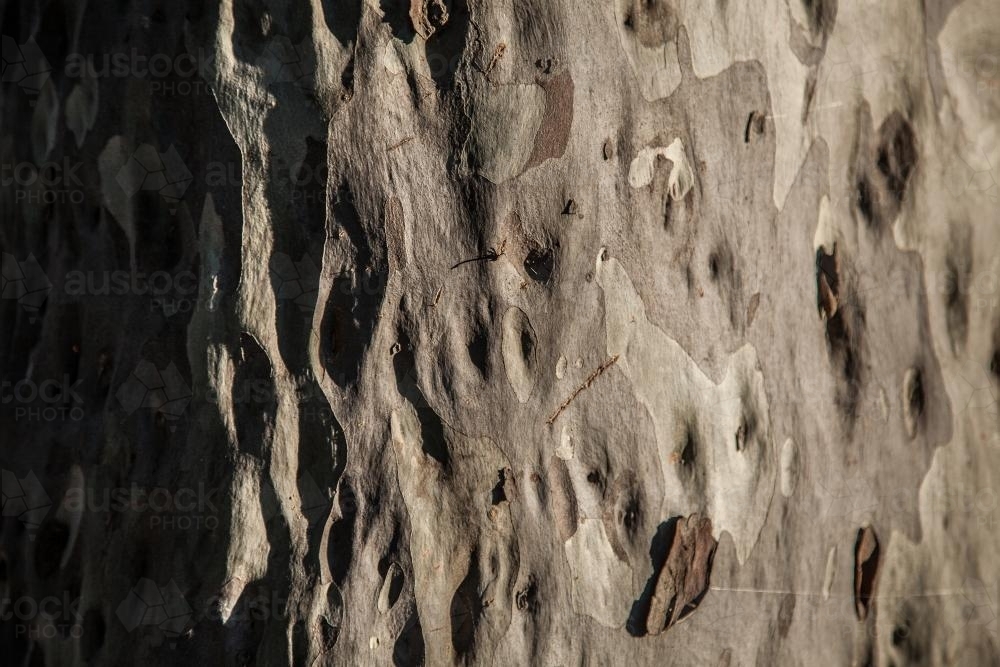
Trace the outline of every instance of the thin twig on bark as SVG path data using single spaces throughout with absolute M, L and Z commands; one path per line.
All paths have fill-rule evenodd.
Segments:
M 547 425 L 552 425 L 561 414 L 572 402 L 581 393 L 592 385 L 594 381 L 608 369 L 618 361 L 620 355 L 614 355 L 594 370 L 584 383 L 577 388 L 559 407 L 547 421 Z
M 492 247 L 488 249 L 488 251 L 484 255 L 463 260 L 458 262 L 451 267 L 451 271 L 462 265 L 467 263 L 485 261 L 494 262 L 504 255 L 505 251 L 506 240 L 505 238 L 501 245 L 499 251 Z
M 405 138 L 399 142 L 387 148 L 385 152 L 391 152 L 397 149 L 415 138 L 411 136 Z

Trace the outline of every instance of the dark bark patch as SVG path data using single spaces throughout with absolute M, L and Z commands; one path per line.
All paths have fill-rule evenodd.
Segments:
M 80 640 L 81 657 L 86 661 L 93 660 L 100 650 L 103 645 L 106 631 L 106 625 L 102 612 L 96 608 L 88 610 L 84 615 Z
M 415 32 L 425 39 L 428 38 L 447 24 L 450 16 L 449 12 L 451 3 L 444 0 L 411 0 L 410 4 L 409 15 Z
M 401 351 L 393 357 L 393 362 L 398 392 L 408 400 L 415 409 L 421 425 L 422 447 L 424 453 L 433 458 L 445 468 L 450 464 L 450 457 L 444 433 L 443 423 L 435 411 L 431 408 L 419 386 L 416 363 L 408 338 L 405 334 L 401 334 L 400 339 Z
M 416 667 L 424 665 L 424 657 L 425 647 L 420 620 L 417 612 L 415 608 L 407 620 L 393 647 L 393 667 Z
M 918 366 L 907 372 L 904 378 L 903 389 L 903 415 L 907 433 L 910 438 L 914 438 L 925 420 L 925 411 L 927 402 L 923 371 Z
M 573 122 L 574 110 L 574 83 L 569 71 L 564 71 L 552 77 L 538 82 L 545 92 L 545 113 L 535 136 L 534 147 L 524 169 L 526 171 L 550 159 L 562 157 L 566 148 Z
M 34 547 L 34 564 L 35 572 L 40 579 L 46 580 L 54 576 L 59 570 L 62 557 L 69 540 L 70 534 L 69 527 L 63 522 L 51 518 L 43 522 L 36 536 Z
M 441 92 L 451 91 L 468 41 L 471 16 L 465 0 L 453 0 L 449 3 L 442 0 L 412 0 L 410 17 L 414 20 L 414 27 L 418 34 L 426 30 L 425 54 L 429 65 L 432 78 Z M 423 9 L 416 12 L 416 20 L 412 7 L 422 5 Z
M 899 111 L 895 111 L 886 118 L 875 135 L 869 110 L 866 103 L 859 109 L 858 132 L 854 148 L 854 163 L 852 169 L 854 186 L 853 207 L 872 233 L 881 235 L 892 225 L 899 213 L 909 188 L 909 181 L 918 162 L 918 150 L 915 134 L 911 124 Z
M 363 2 L 359 0 L 322 0 L 323 17 L 328 28 L 334 35 L 341 45 L 346 47 L 356 41 L 360 25 Z
M 827 254 L 822 247 L 817 250 L 816 257 L 817 302 L 821 317 L 826 321 L 826 336 L 828 356 L 837 374 L 837 402 L 851 425 L 856 421 L 861 389 L 864 380 L 863 350 L 865 319 L 864 307 L 856 293 L 848 290 L 842 278 L 843 272 L 841 255 L 835 245 L 832 254 Z
M 783 639 L 787 637 L 793 619 L 796 602 L 796 593 L 786 593 L 782 599 L 778 612 L 777 621 L 779 637 Z
M 884 179 L 887 192 L 894 201 L 894 205 L 897 210 L 906 193 L 909 180 L 918 158 L 915 134 L 911 124 L 898 111 L 894 111 L 883 123 L 879 130 L 879 139 L 877 151 L 877 166 Z
M 968 336 L 969 306 L 969 296 L 971 284 L 971 263 L 972 251 L 971 236 L 967 227 L 955 225 L 945 262 L 946 267 L 944 296 L 947 326 L 950 344 L 953 352 L 958 353 L 963 350 Z
M 805 9 L 808 17 L 810 30 L 815 34 L 820 35 L 827 35 L 831 32 L 836 20 L 838 5 L 837 0 L 802 0 Z
M 459 657 L 465 657 L 474 650 L 476 630 L 484 610 L 480 589 L 481 579 L 477 552 L 473 551 L 470 557 L 469 568 L 465 577 L 453 595 L 451 606 L 451 632 L 453 648 Z
M 553 272 L 554 266 L 554 251 L 550 248 L 545 247 L 532 249 L 527 255 L 524 261 L 524 268 L 529 277 L 537 282 L 542 283 L 548 282 Z
M 540 606 L 538 596 L 538 586 L 534 575 L 529 574 L 524 587 L 517 591 L 515 595 L 515 603 L 518 610 L 530 614 L 536 614 Z
M 646 47 L 656 47 L 675 40 L 678 28 L 678 23 L 675 11 L 668 0 L 632 0 L 631 5 L 627 10 L 624 21 L 626 27 L 632 30 L 641 44 Z
M 854 588 L 855 609 L 859 620 L 865 620 L 871 608 L 875 594 L 880 563 L 880 546 L 876 535 L 872 527 L 866 526 L 858 530 L 855 546 L 855 565 Z

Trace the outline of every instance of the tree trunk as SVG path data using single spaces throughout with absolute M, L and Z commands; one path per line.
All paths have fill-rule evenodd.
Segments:
M 3 41 L 1 246 L 3 251 L 0 589 L 4 664 L 48 665 L 595 664 L 991 664 L 999 660 L 997 488 L 1000 483 L 1000 259 L 997 170 L 1000 159 L 1000 14 L 989 0 L 872 3 L 829 0 L 749 3 L 618 0 L 384 0 L 92 2 L 0 0 Z

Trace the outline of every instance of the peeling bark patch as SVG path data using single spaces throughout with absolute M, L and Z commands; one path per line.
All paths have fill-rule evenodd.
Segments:
M 694 184 L 694 175 L 685 153 L 684 144 L 679 138 L 675 138 L 668 147 L 648 147 L 641 149 L 630 165 L 628 179 L 631 187 L 637 189 L 647 186 L 653 181 L 654 173 L 659 158 L 665 158 L 672 163 L 671 169 L 668 180 L 668 190 L 672 200 L 679 201 L 685 197 Z
M 647 585 L 646 591 L 633 607 L 633 616 L 628 624 L 632 634 L 659 634 L 682 620 L 696 609 L 708 591 L 713 558 L 718 543 L 712 536 L 712 523 L 709 518 L 696 514 L 679 519 L 674 523 L 672 533 L 667 529 L 667 544 L 662 564 L 657 568 L 656 539 L 651 549 L 651 557 L 654 561 L 654 573 Z M 641 615 L 648 604 L 644 622 L 638 626 L 636 615 Z
M 866 526 L 858 530 L 855 546 L 855 566 L 854 587 L 855 609 L 859 619 L 864 620 L 867 616 L 873 603 L 880 563 L 880 548 L 878 540 L 872 527 Z
M 548 159 L 562 157 L 565 151 L 573 124 L 574 104 L 574 83 L 569 71 L 564 71 L 549 79 L 538 82 L 545 93 L 545 109 L 541 124 L 535 134 L 534 147 L 525 167 L 525 172 Z

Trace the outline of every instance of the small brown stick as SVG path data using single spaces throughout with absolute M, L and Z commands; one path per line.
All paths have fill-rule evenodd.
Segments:
M 484 73 L 485 75 L 489 75 L 503 56 L 506 50 L 507 46 L 505 43 L 501 42 L 496 47 L 491 60 Z
M 620 355 L 615 355 L 602 364 L 594 371 L 591 374 L 584 383 L 577 388 L 559 407 L 547 421 L 547 425 L 552 425 L 561 414 L 571 403 L 578 395 L 591 386 L 593 382 L 609 368 L 618 361 Z
M 405 138 L 396 144 L 391 146 L 386 149 L 386 152 L 390 152 L 396 150 L 415 138 L 411 136 Z

